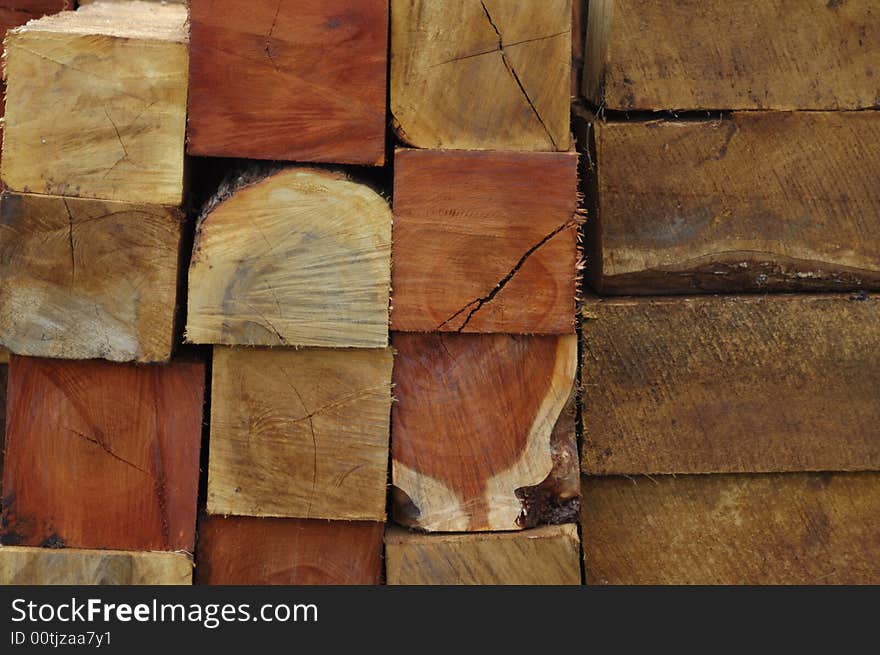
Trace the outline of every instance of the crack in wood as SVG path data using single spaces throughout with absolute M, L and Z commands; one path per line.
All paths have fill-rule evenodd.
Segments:
M 74 229 L 74 221 L 66 198 L 61 198 L 66 211 L 68 219 L 68 238 L 70 251 L 71 271 L 71 284 L 74 285 L 76 278 L 76 265 L 75 252 Z

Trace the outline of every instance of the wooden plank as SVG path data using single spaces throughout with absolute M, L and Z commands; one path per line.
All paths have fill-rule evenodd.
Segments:
M 244 4 L 236 0 L 192 0 L 188 150 L 189 154 L 269 159 L 382 165 L 385 152 L 388 27 L 388 0 L 300 0 L 294 3 L 281 3 L 276 0 L 252 0 Z
M 0 547 L 0 584 L 5 585 L 190 585 L 192 580 L 193 566 L 191 557 L 182 553 L 160 552 L 131 552 L 115 550 L 59 549 L 28 547 Z
M 133 204 L 24 194 L 4 193 L 0 199 L 0 343 L 18 354 L 75 359 L 102 358 L 117 361 L 160 361 L 169 359 L 174 345 L 174 328 L 183 215 L 180 211 L 155 205 Z
M 393 373 L 395 402 L 392 408 L 392 504 L 396 522 L 427 531 L 463 531 L 514 530 L 548 521 L 561 522 L 572 520 L 577 511 L 578 489 L 573 403 L 577 353 L 576 337 L 418 334 L 394 333 L 393 341 L 397 354 Z
M 3 477 L 2 543 L 12 545 L 138 550 L 193 550 L 196 514 L 205 371 L 204 363 L 188 362 L 145 366 L 106 363 L 98 360 L 78 361 L 53 360 L 12 356 L 9 371 L 6 448 Z
M 586 584 L 777 584 L 879 584 L 880 562 L 876 547 L 880 540 L 880 476 L 876 473 L 846 474 L 810 474 L 671 476 L 629 478 L 584 478 L 582 517 Z
M 248 174 L 223 187 L 201 214 L 189 275 L 187 337 L 190 342 L 235 345 L 292 345 L 338 347 L 385 347 L 388 342 L 389 301 L 391 270 L 391 211 L 383 197 L 363 184 L 353 182 L 340 173 L 304 168 L 290 168 L 267 176 Z
M 182 201 L 187 84 L 186 8 L 179 5 L 159 5 L 133 2 L 126 4 L 95 4 L 32 22 L 11 32 L 5 41 L 6 117 L 1 174 L 5 184 L 14 191 L 177 206 Z
M 200 520 L 196 574 L 197 584 L 214 585 L 376 585 L 382 581 L 382 537 L 384 527 L 383 523 L 214 516 Z
M 581 581 L 579 538 L 576 525 L 569 525 L 547 526 L 526 531 L 476 534 L 426 534 L 414 533 L 398 528 L 389 528 L 385 537 L 388 585 L 580 585 Z
M 396 134 L 406 143 L 419 148 L 566 151 L 570 148 L 569 95 L 571 60 L 571 0 L 522 0 L 516 3 L 497 0 L 450 0 L 440 3 L 429 0 L 391 0 L 391 106 Z
M 880 139 L 880 112 L 738 112 L 722 119 L 594 123 L 596 212 L 587 223 L 587 239 L 599 250 L 598 257 L 588 259 L 589 281 L 601 293 L 652 294 L 715 291 L 768 291 L 880 289 L 880 192 L 875 172 L 880 166 L 880 151 L 872 145 Z M 580 119 L 580 143 L 588 142 L 587 121 Z
M 392 349 L 323 349 L 284 350 L 216 347 L 214 351 L 208 491 L 208 512 L 221 514 L 385 521 L 391 399 Z
M 516 153 L 415 150 L 398 150 L 395 157 L 392 289 L 392 329 L 403 331 L 496 332 L 505 333 L 573 333 L 577 268 L 577 153 Z
M 865 294 L 783 295 L 718 296 L 594 299 L 585 302 L 583 332 L 584 435 L 581 466 L 588 473 L 676 473 L 880 470 L 880 296 Z
M 614 110 L 699 109 L 860 109 L 880 106 L 880 89 L 874 77 L 880 36 L 875 0 L 850 0 L 846 2 L 819 0 L 754 0 L 732 3 L 725 0 L 688 0 L 671 3 L 666 0 L 590 0 L 583 93 L 596 105 Z

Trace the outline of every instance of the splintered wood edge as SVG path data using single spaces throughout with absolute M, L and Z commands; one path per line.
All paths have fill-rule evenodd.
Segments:
M 550 539 L 559 537 L 569 539 L 579 543 L 577 525 L 572 523 L 557 525 L 550 525 L 515 531 L 496 531 L 461 533 L 431 533 L 412 531 L 396 525 L 388 524 L 386 528 L 385 537 L 385 545 L 400 546 L 427 543 L 458 543 L 504 541 L 528 539 Z

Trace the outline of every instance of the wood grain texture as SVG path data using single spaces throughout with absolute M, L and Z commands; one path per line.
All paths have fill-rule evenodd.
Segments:
M 3 461 L 4 459 L 5 445 L 6 411 L 7 395 L 8 369 L 8 364 L 4 363 L 0 360 L 0 477 L 2 477 Z
M 428 531 L 463 531 L 516 530 L 535 523 L 534 514 L 562 520 L 572 519 L 566 511 L 576 507 L 578 495 L 573 421 L 568 408 L 574 385 L 577 354 L 576 337 L 522 337 L 506 335 L 460 335 L 395 333 L 393 341 L 397 354 L 394 368 L 395 402 L 392 408 L 392 501 L 395 520 L 404 525 Z M 554 433 L 561 421 L 565 429 Z
M 383 523 L 215 516 L 200 520 L 196 578 L 197 584 L 213 585 L 380 585 L 382 574 L 382 537 L 384 527 Z
M 72 8 L 73 0 L 1 0 L 0 5 L 0 39 L 4 36 L 8 30 L 22 25 L 31 20 Z
M 192 584 L 193 566 L 192 559 L 187 554 L 164 552 L 130 552 L 114 550 L 60 549 L 29 547 L 0 547 L 0 584 L 5 585 L 188 585 Z
M 0 343 L 17 354 L 75 359 L 102 358 L 115 361 L 160 361 L 169 359 L 173 346 L 183 214 L 177 210 L 160 206 L 9 193 L 0 196 Z
M 422 148 L 567 151 L 570 147 L 569 96 L 571 61 L 571 0 L 450 0 L 440 3 L 429 0 L 391 0 L 391 108 L 396 134 L 407 144 Z
M 214 356 L 211 413 L 211 442 L 208 487 L 208 512 L 215 514 L 341 519 L 385 520 L 391 401 L 392 355 L 391 348 L 350 350 L 318 349 L 287 350 L 215 347 Z
M 6 116 L 2 163 L 2 181 L 13 191 L 179 206 L 183 195 L 183 171 L 187 84 L 186 10 L 184 6 L 133 2 L 125 4 L 96 4 L 38 20 L 9 33 L 5 42 Z
M 401 149 L 395 155 L 392 289 L 392 329 L 422 332 L 573 333 L 577 269 L 577 153 L 502 153 Z
M 586 64 L 584 68 L 584 94 L 596 105 L 615 110 L 694 109 L 859 109 L 880 106 L 880 87 L 875 78 L 880 50 L 880 27 L 875 0 L 751 0 L 733 3 L 723 0 L 590 0 L 588 21 Z
M 599 258 L 588 259 L 588 277 L 594 288 L 603 293 L 653 294 L 713 291 L 763 291 L 880 289 L 880 188 L 876 177 L 880 154 L 873 144 L 880 140 L 880 112 L 859 112 L 742 112 L 720 120 L 624 122 L 594 122 L 597 213 L 587 224 L 587 239 L 600 250 Z M 582 120 L 579 131 L 585 144 L 587 125 Z
M 3 475 L 2 542 L 7 545 L 17 545 L 134 550 L 193 550 L 196 514 L 205 370 L 204 364 L 191 362 L 144 366 L 108 363 L 95 360 L 78 362 L 12 356 L 10 365 L 7 413 L 7 438 Z
M 576 525 L 548 526 L 520 532 L 440 535 L 414 533 L 398 528 L 388 528 L 385 539 L 388 585 L 580 585 L 581 581 L 579 538 Z
M 866 294 L 782 295 L 760 296 L 711 296 L 586 300 L 583 330 L 584 437 L 582 453 L 583 471 L 591 473 L 676 473 L 880 470 L 880 297 Z
M 189 154 L 285 160 L 382 165 L 385 151 L 388 27 L 388 0 L 300 0 L 292 4 L 273 0 L 192 0 L 188 150 Z
M 880 477 L 877 473 L 822 474 L 663 476 L 652 478 L 584 478 L 582 523 L 586 584 L 772 584 L 776 585 L 877 584 L 880 579 L 880 524 L 876 519 L 880 510 Z
M 291 345 L 340 347 L 385 347 L 388 341 L 392 212 L 384 199 L 367 186 L 350 181 L 341 174 L 315 169 L 291 168 L 236 189 L 224 191 L 206 209 L 199 224 L 189 275 L 187 337 L 190 342 L 235 345 Z

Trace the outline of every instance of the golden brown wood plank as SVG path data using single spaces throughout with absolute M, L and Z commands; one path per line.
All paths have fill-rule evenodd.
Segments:
M 133 552 L 114 550 L 63 549 L 28 547 L 0 547 L 0 584 L 7 585 L 188 585 L 192 583 L 193 565 L 192 560 L 187 554 L 166 552 Z
M 96 4 L 34 21 L 9 33 L 5 42 L 6 116 L 1 174 L 5 184 L 14 191 L 94 198 L 140 203 L 179 205 L 182 199 L 187 83 L 186 8 L 178 5 L 133 2 L 125 4 Z
M 196 574 L 196 583 L 207 585 L 375 585 L 381 583 L 383 523 L 215 516 L 200 520 Z
M 385 539 L 388 585 L 581 585 L 580 554 L 577 526 L 570 525 L 548 526 L 520 532 L 445 535 L 412 533 L 399 528 L 388 528 Z
M 778 295 L 590 299 L 585 302 L 583 331 L 584 433 L 581 467 L 588 473 L 675 473 L 880 470 L 880 296 L 866 294 Z
M 586 583 L 591 584 L 876 584 L 880 581 L 880 522 L 880 473 L 838 474 L 812 474 L 668 476 L 628 478 L 584 478 L 582 522 Z
M 568 521 L 576 511 L 578 494 L 577 464 L 572 403 L 577 354 L 576 337 L 394 333 L 393 343 L 397 353 L 393 374 L 395 402 L 392 408 L 393 503 L 394 517 L 401 524 L 429 531 L 514 530 L 539 523 Z
M 880 106 L 880 90 L 875 77 L 880 48 L 880 28 L 874 0 L 749 0 L 741 3 L 724 0 L 590 0 L 584 74 L 584 94 L 596 105 L 615 110 L 695 109 L 859 109 Z
M 571 0 L 448 0 L 440 3 L 429 0 L 391 0 L 391 109 L 397 134 L 405 142 L 414 147 L 468 149 L 567 151 L 570 145 L 569 115 L 571 54 Z
M 392 285 L 392 329 L 403 331 L 428 332 L 432 331 L 548 334 L 573 332 L 577 267 L 577 153 L 509 153 L 400 149 L 395 155 L 395 178 Z
M 388 344 L 392 212 L 384 199 L 369 187 L 349 180 L 342 174 L 307 168 L 289 168 L 265 177 L 247 175 L 222 189 L 216 198 L 206 207 L 199 224 L 189 275 L 187 337 L 190 342 L 235 345 L 358 347 L 382 347 Z
M 9 371 L 6 448 L 3 472 L 2 528 L 0 538 L 5 545 L 18 545 L 132 550 L 193 550 L 196 517 L 205 374 L 204 363 L 188 362 L 144 366 L 103 362 L 55 360 L 12 356 Z
M 188 144 L 188 153 L 198 155 L 382 165 L 385 153 L 388 29 L 389 0 L 298 0 L 292 3 L 273 0 L 192 0 Z
M 880 140 L 880 112 L 740 112 L 720 120 L 661 120 L 642 122 L 595 122 L 595 185 L 598 210 L 588 223 L 587 241 L 600 252 L 588 261 L 589 281 L 602 293 L 654 294 L 723 291 L 843 290 L 880 287 L 880 186 L 875 175 L 880 165 L 880 151 L 872 145 Z M 580 142 L 586 143 L 587 121 L 580 119 Z
M 170 358 L 174 342 L 174 326 L 183 215 L 175 209 L 160 206 L 9 193 L 0 196 L 0 343 L 17 354 L 75 359 L 103 358 L 116 361 L 161 361 Z
M 211 414 L 211 441 L 208 486 L 208 512 L 222 514 L 385 521 L 391 401 L 392 349 L 311 349 L 289 350 L 215 347 L 214 352 Z

